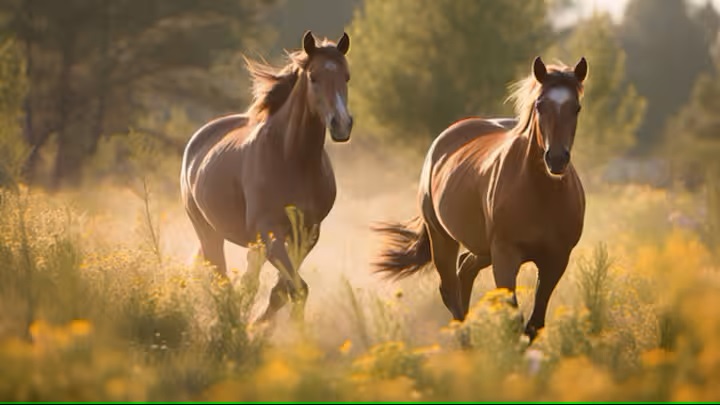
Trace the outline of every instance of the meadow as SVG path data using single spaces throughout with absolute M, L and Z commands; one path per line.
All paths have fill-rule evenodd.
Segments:
M 227 244 L 231 282 L 216 281 L 208 268 L 191 260 L 198 243 L 179 203 L 172 170 L 163 168 L 164 178 L 137 176 L 133 183 L 96 185 L 52 194 L 23 186 L 17 191 L 4 190 L 0 196 L 0 375 L 0 399 L 7 401 L 159 401 L 491 401 L 710 401 L 719 398 L 720 358 L 720 281 L 716 259 L 709 248 L 703 228 L 702 196 L 638 186 L 595 184 L 588 189 L 588 210 L 584 236 L 550 303 L 547 327 L 529 348 L 518 322 L 529 315 L 536 277 L 534 265 L 526 265 L 520 273 L 517 310 L 508 304 L 507 292 L 495 290 L 488 269 L 477 278 L 471 314 L 465 324 L 452 323 L 437 293 L 437 276 L 433 270 L 399 282 L 388 282 L 371 273 L 369 264 L 380 245 L 368 228 L 373 221 L 405 218 L 415 211 L 415 180 L 420 167 L 417 158 L 355 144 L 333 151 L 340 189 L 338 200 L 301 272 L 311 288 L 305 323 L 297 324 L 283 311 L 274 327 L 259 327 L 252 322 L 264 306 L 277 272 L 269 265 L 246 265 L 246 250 Z M 257 259 L 263 250 L 253 249 L 248 257 Z M 471 343 L 469 348 L 460 347 L 461 338 Z

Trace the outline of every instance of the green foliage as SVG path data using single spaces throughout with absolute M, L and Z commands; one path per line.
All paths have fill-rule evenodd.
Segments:
M 351 61 L 352 74 L 350 99 L 359 119 L 373 131 L 395 139 L 419 139 L 431 137 L 458 118 L 471 114 L 501 115 L 508 107 L 503 105 L 508 84 L 520 75 L 529 74 L 532 60 L 538 49 L 548 45 L 548 28 L 545 3 L 539 0 L 525 1 L 480 2 L 469 0 L 401 0 L 397 1 L 367 0 L 361 10 L 357 12 L 349 31 L 353 42 Z
M 584 258 L 579 264 L 579 272 L 578 287 L 581 292 L 585 307 L 589 310 L 590 332 L 594 334 L 600 333 L 606 325 L 608 313 L 608 298 L 609 270 L 612 264 L 605 245 L 601 244 L 596 247 L 591 258 Z
M 302 1 L 286 0 L 279 0 L 277 6 L 268 14 L 268 23 L 277 28 L 277 39 L 273 47 L 274 53 L 280 55 L 283 49 L 297 49 L 301 44 L 301 37 L 304 31 L 311 30 L 317 37 L 327 37 L 334 40 L 339 39 L 345 27 L 351 22 L 354 10 L 362 5 L 363 0 L 306 0 Z
M 192 107 L 204 114 L 218 115 L 243 102 L 247 93 L 230 92 L 239 75 L 231 75 L 216 66 L 233 60 L 232 56 L 247 48 L 263 43 L 265 37 L 257 18 L 272 1 L 245 1 L 223 0 L 207 2 L 151 0 L 140 2 L 124 0 L 109 2 L 78 0 L 59 2 L 51 0 L 23 1 L 9 1 L 0 3 L 1 30 L 12 33 L 22 45 L 28 69 L 24 72 L 29 86 L 29 97 L 24 108 L 29 142 L 35 151 L 29 162 L 31 175 L 37 163 L 39 151 L 54 137 L 58 147 L 52 170 L 52 185 L 58 186 L 66 180 L 77 185 L 83 164 L 96 150 L 101 136 L 126 132 L 145 109 L 165 110 L 166 100 Z
M 84 169 L 84 177 L 88 185 L 104 181 L 119 185 L 130 186 L 141 194 L 144 188 L 143 181 L 149 181 L 159 196 L 171 195 L 177 192 L 177 178 L 180 168 L 184 144 L 182 139 L 187 139 L 196 129 L 198 124 L 190 119 L 184 108 L 175 107 L 164 113 L 156 112 L 146 114 L 137 120 L 137 127 L 127 132 L 114 134 L 100 138 L 95 153 L 86 163 Z
M 720 165 L 717 161 L 717 157 L 720 152 L 720 121 L 717 112 L 720 107 L 720 77 L 717 71 L 712 74 L 701 75 L 694 87 L 690 100 L 670 122 L 665 136 L 666 156 L 677 166 L 678 177 L 691 180 L 701 178 L 705 185 L 707 219 L 706 224 L 707 242 L 715 248 L 720 247 L 720 190 L 718 186 L 720 179 Z
M 614 157 L 621 155 L 635 144 L 637 131 L 644 116 L 646 101 L 637 94 L 635 87 L 626 81 L 626 55 L 616 37 L 616 27 L 609 14 L 595 14 L 591 18 L 579 22 L 567 42 L 561 45 L 558 50 L 550 51 L 560 54 L 560 60 L 567 64 L 575 64 L 581 56 L 585 56 L 589 64 L 589 75 L 586 85 L 582 111 L 580 116 L 574 151 L 579 167 L 591 169 L 605 164 Z
M 647 112 L 642 124 L 638 130 L 638 142 L 636 150 L 646 152 L 660 146 L 668 118 L 676 113 L 687 101 L 693 86 L 701 72 L 708 71 L 712 66 L 707 42 L 701 25 L 691 18 L 687 8 L 688 2 L 684 0 L 670 0 L 659 2 L 652 0 L 631 0 L 627 6 L 620 31 L 623 47 L 627 55 L 627 78 L 635 87 L 640 95 L 647 100 Z

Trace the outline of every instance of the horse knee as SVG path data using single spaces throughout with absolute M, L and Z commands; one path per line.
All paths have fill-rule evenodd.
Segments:
M 303 302 L 307 299 L 309 292 L 309 287 L 307 283 L 303 279 L 298 277 L 298 281 L 296 285 L 291 279 L 289 282 L 289 295 L 293 302 Z

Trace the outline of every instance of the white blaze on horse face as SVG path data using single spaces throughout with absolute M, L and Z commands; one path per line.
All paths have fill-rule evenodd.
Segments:
M 562 105 L 568 101 L 572 100 L 572 92 L 568 88 L 564 87 L 557 87 L 549 90 L 547 96 L 549 100 L 553 101 L 557 110 L 559 111 Z
M 330 71 L 337 71 L 338 67 L 336 63 L 332 61 L 327 61 L 324 65 L 325 69 L 326 69 Z
M 336 106 L 335 107 L 336 111 L 335 113 L 338 121 L 343 127 L 349 125 L 349 116 L 344 99 L 339 93 L 336 93 L 335 102 Z
M 563 87 L 554 87 L 549 90 L 546 96 L 548 100 L 552 102 L 555 107 L 555 109 L 559 114 L 562 105 L 569 101 L 573 98 L 573 95 L 569 88 Z M 546 134 L 544 137 L 545 150 L 548 151 L 550 147 L 550 142 L 549 135 L 551 134 Z

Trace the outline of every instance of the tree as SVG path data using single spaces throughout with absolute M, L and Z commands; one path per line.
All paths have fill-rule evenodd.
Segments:
M 704 182 L 705 188 L 707 213 L 708 217 L 706 222 L 708 241 L 714 248 L 720 248 L 720 163 L 717 158 L 720 153 L 720 118 L 717 113 L 720 109 L 720 63 L 714 72 L 702 74 L 698 79 L 694 87 L 689 101 L 671 120 L 665 135 L 666 156 L 675 164 L 677 177 L 687 182 L 699 181 Z
M 693 17 L 699 26 L 703 34 L 705 45 L 709 48 L 711 48 L 716 40 L 718 32 L 720 29 L 720 16 L 714 6 L 712 0 L 706 0 L 706 3 L 702 6 L 694 13 Z
M 21 49 L 13 37 L 5 37 L 0 40 L 0 188 L 6 187 L 15 188 L 23 163 L 29 150 L 22 137 L 22 103 L 28 87 L 24 76 L 24 61 Z
M 339 38 L 347 25 L 351 22 L 355 9 L 361 4 L 363 0 L 281 0 L 277 7 L 275 7 L 268 17 L 269 21 L 274 27 L 278 27 L 277 32 L 277 39 L 273 47 L 276 54 L 281 55 L 284 49 L 293 49 L 299 46 L 299 39 L 304 31 L 310 29 L 318 37 Z
M 646 117 L 638 132 L 638 147 L 636 151 L 641 153 L 650 151 L 661 143 L 667 119 L 678 111 L 687 101 L 693 86 L 701 72 L 710 70 L 712 65 L 703 30 L 697 22 L 690 18 L 685 0 L 667 0 L 660 2 L 653 0 L 631 0 L 627 6 L 620 32 L 627 57 L 627 78 L 635 85 L 640 95 L 647 99 L 647 112 Z
M 528 72 L 533 57 L 548 44 L 550 31 L 544 0 L 510 0 L 498 2 L 482 2 L 471 0 L 366 0 L 363 8 L 357 11 L 349 32 L 354 43 L 351 58 L 350 102 L 358 117 L 371 130 L 395 137 L 414 139 L 431 137 L 458 118 L 478 114 L 499 115 L 510 110 L 504 103 L 509 83 Z
M 53 137 L 58 145 L 53 171 L 53 185 L 78 180 L 81 166 L 87 157 L 94 154 L 100 136 L 127 132 L 138 112 L 163 102 L 163 97 L 196 106 L 202 106 L 218 113 L 237 105 L 245 98 L 225 90 L 228 86 L 211 70 L 220 57 L 252 45 L 255 38 L 259 38 L 257 18 L 270 1 L 217 0 L 206 2 L 186 0 L 147 0 L 140 2 L 132 0 L 97 1 L 89 0 L 7 0 L 0 3 L 0 12 L 4 18 L 2 29 L 15 35 L 24 48 L 29 89 L 25 105 L 25 137 L 33 149 L 28 165 L 31 174 L 41 148 Z
M 626 63 L 626 56 L 615 34 L 616 28 L 610 15 L 596 13 L 589 19 L 579 21 L 567 41 L 550 53 L 560 54 L 560 59 L 566 63 L 573 63 L 583 56 L 587 58 L 590 68 L 589 77 L 585 86 L 585 93 L 574 152 L 580 165 L 589 169 L 603 164 L 613 157 L 623 153 L 635 144 L 637 131 L 641 123 L 645 110 L 645 100 L 637 92 L 632 84 L 627 82 L 625 77 Z

